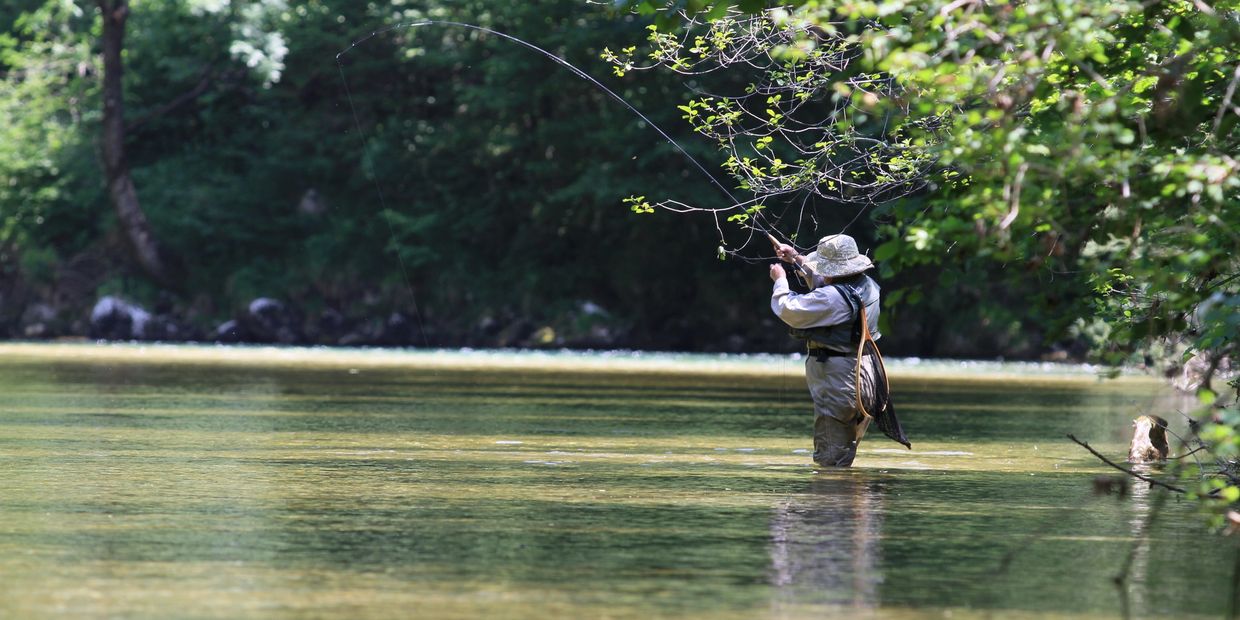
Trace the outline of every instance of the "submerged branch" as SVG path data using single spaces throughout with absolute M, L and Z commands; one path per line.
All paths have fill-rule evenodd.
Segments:
M 1103 455 L 1092 448 L 1089 444 L 1078 439 L 1072 434 L 1067 434 L 1067 437 L 1079 445 L 1083 447 L 1103 462 L 1129 475 L 1149 483 L 1154 486 L 1158 486 L 1173 491 L 1180 493 L 1187 493 L 1184 489 L 1169 484 L 1156 479 L 1136 472 L 1121 466 L 1110 460 Z
M 1167 458 L 1174 460 L 1182 459 L 1201 451 L 1206 450 L 1206 446 L 1202 445 L 1195 448 L 1189 452 L 1176 456 L 1172 456 Z

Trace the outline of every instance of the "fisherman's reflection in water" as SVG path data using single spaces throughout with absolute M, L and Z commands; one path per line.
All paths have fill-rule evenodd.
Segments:
M 771 523 L 772 582 L 777 589 L 773 602 L 775 607 L 802 607 L 808 605 L 825 605 L 873 608 L 879 604 L 878 591 L 881 582 L 879 548 L 883 517 L 881 490 L 868 471 L 842 470 L 818 474 L 801 494 L 783 500 L 775 508 Z

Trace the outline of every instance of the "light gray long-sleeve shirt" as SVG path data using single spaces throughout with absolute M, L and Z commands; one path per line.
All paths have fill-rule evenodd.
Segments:
M 771 307 L 774 314 L 791 327 L 801 329 L 837 325 L 851 321 L 853 312 L 849 303 L 834 286 L 820 286 L 805 294 L 791 292 L 786 276 L 774 282 L 771 300 Z

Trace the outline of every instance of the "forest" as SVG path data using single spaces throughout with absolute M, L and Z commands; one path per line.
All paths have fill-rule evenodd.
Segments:
M 616 348 L 713 351 L 793 351 L 798 346 L 766 311 L 765 253 L 759 247 L 720 262 L 715 222 L 703 213 L 634 215 L 624 200 L 631 196 L 666 197 L 705 207 L 728 207 L 715 182 L 736 188 L 719 149 L 682 118 L 680 107 L 706 87 L 738 90 L 762 75 L 738 66 L 704 81 L 667 70 L 617 76 L 602 52 L 645 42 L 652 24 L 672 25 L 655 12 L 578 2 L 297 2 L 230 3 L 207 0 L 107 3 L 61 0 L 4 0 L 0 13 L 0 336 L 17 339 L 80 338 L 269 342 L 341 345 Z M 923 187 L 871 211 L 824 196 L 812 196 L 813 223 L 805 238 L 846 231 L 877 259 L 887 299 L 885 348 L 894 356 L 1095 359 L 1109 332 L 1093 308 L 1097 283 L 1027 259 L 950 254 L 940 235 L 928 249 L 926 233 L 974 227 L 954 221 L 909 232 L 918 211 L 970 197 Z M 556 55 L 613 90 L 704 165 L 713 178 L 602 89 L 534 51 L 487 32 L 445 25 L 393 28 L 340 56 L 350 43 L 376 30 L 429 19 L 469 23 L 523 39 Z M 113 5 L 125 9 L 118 46 L 120 113 L 108 118 L 104 9 Z M 130 217 L 117 207 L 110 186 L 120 172 L 130 180 Z M 1219 189 L 1234 207 L 1234 184 L 1230 180 Z M 1223 127 L 1235 139 L 1234 116 Z
M 803 347 L 770 312 L 770 238 L 809 252 L 822 236 L 847 232 L 872 260 L 882 289 L 881 346 L 888 357 L 1025 360 L 1098 363 L 1099 374 L 1163 374 L 1196 399 L 1180 413 L 1196 465 L 1169 465 L 1177 492 L 1201 501 L 1216 531 L 1240 530 L 1240 373 L 1240 0 L 1068 1 L 674 1 L 316 0 L 0 0 L 0 340 L 150 341 L 371 347 L 793 353 Z

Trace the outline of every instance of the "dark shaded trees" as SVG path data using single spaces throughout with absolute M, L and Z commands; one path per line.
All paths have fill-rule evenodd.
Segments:
M 738 266 L 693 258 L 716 245 L 710 220 L 653 219 L 633 227 L 619 198 L 659 190 L 698 202 L 718 200 L 715 187 L 627 110 L 556 64 L 507 41 L 445 26 L 394 30 L 349 53 L 343 65 L 369 146 L 362 152 L 334 58 L 352 39 L 396 22 L 432 17 L 477 23 L 528 39 L 605 80 L 608 70 L 596 57 L 607 41 L 639 36 L 645 23 L 565 0 L 532 5 L 477 1 L 425 8 L 319 0 L 291 5 L 241 3 L 131 2 L 123 25 L 123 120 L 115 107 L 103 113 L 102 14 L 63 2 L 43 2 L 14 25 L 0 47 L 11 68 L 0 82 L 0 113 L 12 112 L 0 150 L 0 245 L 8 248 L 4 264 L 35 298 L 49 298 L 76 255 L 112 256 L 131 218 L 107 207 L 114 187 L 142 209 L 149 235 L 184 258 L 185 270 L 163 265 L 190 294 L 182 306 L 208 328 L 257 296 L 276 296 L 304 309 L 308 322 L 329 310 L 356 321 L 422 311 L 432 343 L 457 343 L 520 342 L 538 326 L 554 327 L 558 342 L 581 342 L 580 334 L 656 348 L 738 347 L 758 334 L 782 346 L 783 334 L 756 326 L 750 309 L 763 294 L 760 279 Z M 620 92 L 703 159 L 712 149 L 678 125 L 671 103 L 684 89 L 678 79 L 654 75 L 638 84 L 619 84 Z M 99 277 L 77 278 L 91 294 L 120 293 L 150 305 L 163 287 L 143 269 L 118 267 L 109 261 Z M 106 135 L 108 172 L 129 182 L 102 184 L 96 153 L 103 150 Z M 733 293 L 750 284 L 758 299 Z M 381 205 L 371 171 L 388 200 Z M 582 312 L 589 301 L 607 312 Z M 688 312 L 664 302 L 679 298 Z
M 140 204 L 126 155 L 126 128 L 123 79 L 124 73 L 123 54 L 126 24 L 130 13 L 128 0 L 97 0 L 102 22 L 102 29 L 100 45 L 103 61 L 101 139 L 102 160 L 108 191 L 124 238 L 134 258 L 143 271 L 162 287 L 175 288 L 177 281 L 165 253 L 159 244 Z

